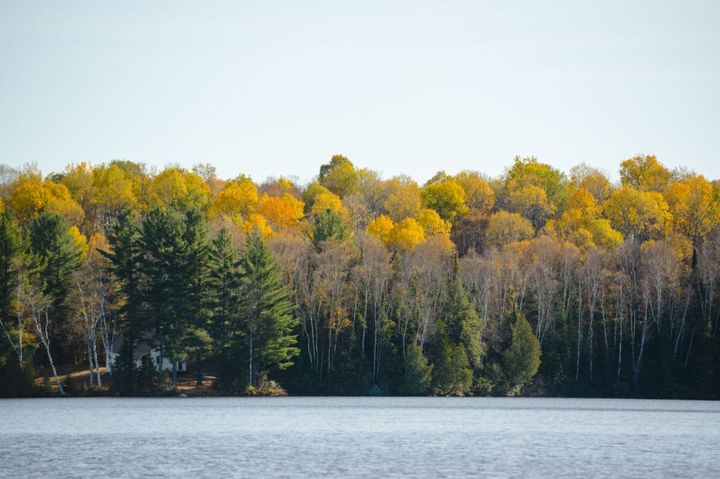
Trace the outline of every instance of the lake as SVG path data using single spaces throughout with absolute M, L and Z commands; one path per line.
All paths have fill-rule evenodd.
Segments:
M 62 478 L 67 477 L 260 477 L 275 478 L 344 477 L 353 478 L 408 477 L 720 477 L 720 402 L 690 401 L 523 398 L 407 398 L 287 397 L 283 398 L 132 398 L 100 398 L 0 400 L 0 477 Z

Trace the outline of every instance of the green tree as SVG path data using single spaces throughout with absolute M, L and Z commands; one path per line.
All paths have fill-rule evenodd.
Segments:
M 285 286 L 281 271 L 266 243 L 257 234 L 252 234 L 247 237 L 245 250 L 240 259 L 239 268 L 241 272 L 239 295 L 239 304 L 240 320 L 245 334 L 249 385 L 255 386 L 260 372 L 270 368 L 285 369 L 293 365 L 293 358 L 299 354 L 299 350 L 296 346 L 297 337 L 294 332 L 299 323 L 294 314 L 294 306 L 290 299 L 290 294 Z
M 322 212 L 314 214 L 310 217 L 310 224 L 312 231 L 312 240 L 315 247 L 319 250 L 322 242 L 329 240 L 343 240 L 348 238 L 351 232 L 344 219 L 340 214 L 330 210 L 326 210 Z
M 442 338 L 440 344 L 439 354 L 433 369 L 433 387 L 434 393 L 440 395 L 463 396 L 467 394 L 471 391 L 473 377 L 465 348 L 461 345 L 454 345 L 449 342 L 447 338 Z
M 32 253 L 36 255 L 41 259 L 44 266 L 42 273 L 44 284 L 44 293 L 51 297 L 54 308 L 58 313 L 62 308 L 69 289 L 68 281 L 72 273 L 82 264 L 82 253 L 77 244 L 69 232 L 70 226 L 63 217 L 52 213 L 43 213 L 31 222 L 29 229 L 30 247 Z
M 167 358 L 172 361 L 174 385 L 176 380 L 177 362 L 185 359 L 184 339 L 188 333 L 187 300 L 192 286 L 189 280 L 187 268 L 187 257 L 186 226 L 183 216 L 175 212 L 156 209 L 149 213 L 143 224 L 141 244 L 144 253 L 143 272 L 147 282 L 144 291 L 145 303 L 151 315 L 155 331 L 155 339 L 159 347 L 161 364 Z
M 432 373 L 433 367 L 428 361 L 419 346 L 413 343 L 407 346 L 404 361 L 404 374 L 401 380 L 398 390 L 401 394 L 412 395 L 421 395 L 425 394 L 429 391 L 432 381 Z
M 184 271 L 181 279 L 186 287 L 186 293 L 181 299 L 183 313 L 187 326 L 183 340 L 187 349 L 195 358 L 197 381 L 201 385 L 203 373 L 202 367 L 204 358 L 209 352 L 211 345 L 209 299 L 210 294 L 209 285 L 209 267 L 208 263 L 210 246 L 205 218 L 199 210 L 193 208 L 186 212 L 183 239 L 184 246 L 182 267 Z
M 532 379 L 537 372 L 541 362 L 541 347 L 539 342 L 533 332 L 530 324 L 522 313 L 516 311 L 514 322 L 511 329 L 511 339 L 510 346 L 503 352 L 502 359 L 505 374 L 508 384 L 508 390 L 512 393 L 520 392 L 525 384 Z
M 459 262 L 457 256 L 454 263 L 453 273 L 448 285 L 448 297 L 443 319 L 449 339 L 453 344 L 464 346 L 470 365 L 475 368 L 480 368 L 483 354 L 483 348 L 481 339 L 483 327 L 480 318 L 463 285 L 459 273 Z
M 219 232 L 211 244 L 208 258 L 209 268 L 208 286 L 209 293 L 209 309 L 211 317 L 211 323 L 210 334 L 212 339 L 218 372 L 221 382 L 220 386 L 224 389 L 229 389 L 235 376 L 234 365 L 238 360 L 237 351 L 233 346 L 242 340 L 242 332 L 238 326 L 238 294 L 239 282 L 237 249 L 233 246 L 227 230 L 223 228 Z

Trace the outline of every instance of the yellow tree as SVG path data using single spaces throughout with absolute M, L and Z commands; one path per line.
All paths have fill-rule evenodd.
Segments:
M 612 190 L 612 186 L 607 176 L 597 169 L 584 164 L 580 164 L 572 168 L 570 171 L 571 178 L 576 188 L 584 189 L 591 193 L 595 198 L 598 204 L 604 202 L 610 195 Z
M 406 218 L 395 225 L 390 234 L 389 247 L 404 251 L 409 251 L 425 240 L 425 235 L 422 227 L 417 221 L 412 218 Z
M 440 181 L 427 184 L 423 189 L 421 193 L 422 203 L 425 208 L 430 208 L 436 211 L 445 220 L 452 221 L 457 217 L 467 212 L 468 208 L 465 202 L 465 192 L 459 183 L 451 178 L 446 178 Z
M 274 233 L 272 229 L 267 223 L 266 219 L 261 215 L 257 213 L 251 213 L 242 225 L 244 233 L 250 233 L 257 232 L 263 239 L 267 239 L 273 236 Z
M 342 202 L 341 198 L 337 195 L 328 191 L 326 192 L 322 192 L 317 195 L 310 211 L 311 214 L 321 213 L 329 210 L 330 211 L 340 214 L 343 218 L 347 219 L 348 213 Z
M 99 211 L 99 216 L 104 216 L 106 222 L 124 208 L 128 208 L 134 210 L 138 208 L 139 204 L 135 196 L 136 180 L 132 176 L 115 164 L 98 167 L 93 170 L 94 197 L 92 199 L 92 203 Z
M 84 213 L 80 205 L 72 198 L 69 190 L 64 185 L 55 183 L 51 181 L 43 181 L 40 175 L 36 173 L 22 174 L 13 184 L 10 201 L 10 207 L 14 211 L 19 222 L 25 223 L 44 212 L 51 212 L 63 216 L 72 224 L 82 224 Z
M 278 228 L 288 228 L 297 226 L 304 213 L 304 203 L 287 192 L 280 196 L 270 196 L 266 194 L 262 195 L 259 201 L 259 212 L 268 220 Z
M 417 222 L 420 224 L 427 235 L 440 234 L 446 235 L 450 233 L 451 225 L 448 221 L 443 220 L 438 213 L 434 210 L 426 208 L 423 208 L 419 213 L 417 217 Z
M 220 191 L 210 205 L 209 215 L 212 219 L 223 215 L 232 218 L 239 215 L 246 217 L 256 211 L 259 201 L 257 188 L 251 180 L 247 179 L 242 179 L 238 181 L 229 182 L 224 189 Z
M 623 186 L 628 186 L 643 191 L 662 191 L 669 182 L 672 177 L 672 173 L 657 161 L 656 157 L 651 155 L 639 155 L 622 162 L 620 170 L 621 182 Z
M 343 197 L 353 192 L 357 189 L 359 178 L 354 166 L 350 160 L 342 155 L 334 155 L 328 164 L 322 165 L 320 169 L 319 182 L 331 191 L 341 197 Z
M 514 242 L 526 240 L 532 238 L 534 234 L 534 229 L 531 223 L 525 218 L 519 214 L 503 211 L 499 211 L 490 216 L 488 223 L 486 244 L 491 247 L 501 248 L 505 245 Z
M 713 196 L 713 185 L 702 176 L 695 176 L 682 181 L 670 184 L 665 190 L 665 197 L 669 205 L 674 227 L 695 242 L 706 235 L 720 219 L 720 210 Z
M 383 206 L 388 215 L 395 221 L 400 221 L 407 217 L 415 217 L 422 207 L 421 190 L 418 184 L 412 179 L 405 177 L 396 177 L 386 181 L 386 187 L 388 194 Z
M 621 187 L 613 192 L 603 206 L 605 215 L 610 222 L 613 228 L 621 232 L 626 236 L 632 236 L 644 240 L 663 236 L 667 231 L 671 218 L 668 205 L 661 194 L 656 192 L 640 191 L 631 187 Z
M 164 170 L 152 179 L 148 187 L 148 209 L 158 208 L 183 210 L 193 208 L 205 210 L 210 203 L 211 192 L 209 186 L 197 175 L 178 168 L 172 167 Z
M 489 183 L 477 172 L 473 171 L 464 171 L 455 175 L 454 179 L 460 184 L 464 191 L 466 199 L 465 203 L 469 208 L 485 213 L 489 212 L 495 204 L 495 194 Z
M 369 223 L 366 229 L 367 233 L 377 238 L 386 246 L 390 244 L 392 237 L 392 232 L 395 227 L 394 221 L 386 215 L 380 215 Z
M 510 210 L 519 213 L 528 218 L 536 229 L 541 227 L 554 212 L 554 207 L 548 203 L 547 194 L 543 188 L 530 184 L 519 186 L 514 184 L 509 193 Z

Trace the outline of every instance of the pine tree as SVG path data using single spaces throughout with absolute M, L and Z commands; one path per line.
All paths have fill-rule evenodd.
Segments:
M 448 301 L 445 309 L 444 320 L 449 339 L 455 346 L 460 344 L 464 347 L 471 366 L 476 369 L 480 367 L 484 351 L 481 340 L 483 327 L 479 316 L 460 278 L 458 258 L 455 258 L 453 273 L 448 286 Z
M 202 383 L 203 370 L 202 369 L 203 359 L 207 354 L 211 346 L 209 300 L 209 267 L 208 263 L 209 253 L 209 244 L 206 223 L 202 213 L 196 209 L 190 209 L 185 214 L 185 225 L 183 237 L 184 245 L 182 266 L 184 270 L 181 279 L 187 286 L 186 294 L 180 298 L 182 305 L 183 317 L 186 323 L 186 327 L 183 339 L 186 350 L 195 357 L 197 380 L 198 385 Z
M 116 360 L 110 369 L 112 376 L 112 387 L 119 395 L 130 395 L 136 393 L 138 377 L 134 360 L 134 348 L 146 327 L 145 319 L 142 314 L 142 288 L 143 280 L 141 268 L 142 254 L 140 246 L 140 230 L 131 210 L 125 208 L 118 215 L 109 228 L 107 234 L 108 243 L 110 247 L 109 251 L 101 251 L 102 255 L 108 259 L 110 265 L 109 271 L 115 279 L 116 288 L 122 300 L 119 310 L 120 323 L 123 328 L 123 340 L 122 345 Z
M 110 247 L 110 251 L 101 251 L 102 255 L 108 259 L 110 264 L 110 272 L 116 280 L 117 289 L 123 299 L 119 312 L 125 327 L 125 336 L 130 336 L 134 340 L 138 339 L 145 326 L 142 321 L 141 313 L 142 299 L 142 274 L 141 269 L 142 253 L 140 247 L 140 231 L 131 210 L 124 209 L 117 217 L 107 232 L 107 239 Z
M 160 363 L 169 358 L 173 365 L 172 381 L 175 385 L 177 372 L 176 363 L 185 358 L 186 350 L 184 342 L 188 332 L 187 303 L 186 299 L 190 293 L 191 286 L 187 272 L 187 244 L 185 240 L 186 227 L 183 216 L 175 212 L 156 209 L 150 212 L 143 223 L 141 242 L 141 247 L 144 253 L 143 272 L 145 278 L 144 299 L 152 318 L 150 324 L 154 325 L 156 345 L 160 352 Z
M 271 367 L 284 369 L 293 365 L 293 358 L 299 354 L 299 350 L 296 346 L 297 336 L 293 333 L 299 322 L 293 314 L 294 306 L 290 299 L 290 294 L 284 284 L 283 276 L 268 247 L 258 234 L 250 234 L 246 241 L 246 247 L 239 264 L 241 275 L 239 291 L 239 318 L 246 340 L 246 350 L 248 365 L 248 384 L 255 387 L 259 372 Z
M 529 323 L 521 312 L 516 312 L 514 322 L 511 329 L 511 342 L 509 347 L 503 353 L 503 365 L 508 384 L 509 393 L 520 392 L 522 388 L 538 371 L 541 361 L 541 349 L 539 341 L 535 336 Z
M 71 274 L 80 267 L 82 254 L 78 246 L 69 232 L 70 225 L 63 217 L 50 213 L 44 213 L 31 222 L 29 230 L 30 246 L 31 252 L 43 260 L 44 267 L 42 272 L 45 286 L 44 293 L 50 296 L 56 313 L 61 309 L 69 289 L 68 280 Z
M 310 216 L 310 223 L 312 230 L 312 241 L 318 251 L 322 242 L 329 240 L 344 240 L 350 236 L 350 230 L 341 215 L 331 210 L 327 210 Z
M 433 365 L 429 364 L 420 347 L 413 343 L 407 346 L 405 357 L 405 373 L 400 384 L 399 391 L 401 394 L 414 395 L 419 395 L 426 394 L 430 387 L 432 380 Z
M 435 393 L 441 395 L 464 396 L 470 392 L 472 384 L 472 373 L 465 348 L 461 345 L 454 345 L 448 341 L 446 337 L 442 337 L 440 344 L 439 353 L 433 369 L 433 388 Z
M 236 248 L 232 244 L 228 232 L 223 227 L 212 242 L 208 257 L 209 271 L 208 285 L 209 295 L 209 306 L 211 325 L 210 331 L 220 378 L 222 382 L 221 386 L 226 389 L 230 387 L 233 379 L 237 376 L 233 371 L 237 353 L 232 346 L 239 340 L 238 336 L 242 335 L 238 325 L 238 293 L 239 281 L 237 268 L 238 264 L 238 256 Z

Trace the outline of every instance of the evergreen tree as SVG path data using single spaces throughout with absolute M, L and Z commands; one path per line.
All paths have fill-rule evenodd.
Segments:
M 24 246 L 20 231 L 14 219 L 6 213 L 0 214 L 0 319 L 5 324 L 11 323 L 13 296 L 13 292 L 16 287 L 16 265 L 18 255 L 22 253 Z
M 135 364 L 134 355 L 134 351 L 136 340 L 130 332 L 124 336 L 118 357 L 111 369 L 112 385 L 111 389 L 118 394 L 122 396 L 126 396 L 136 394 L 138 387 L 138 371 Z
M 298 355 L 299 350 L 296 346 L 297 337 L 294 331 L 299 322 L 293 315 L 294 306 L 290 300 L 290 294 L 284 284 L 283 276 L 268 247 L 257 233 L 248 235 L 246 246 L 239 263 L 241 274 L 239 293 L 239 320 L 245 335 L 249 385 L 255 386 L 260 372 L 271 367 L 282 369 L 292 366 L 294 357 Z
M 514 322 L 511 329 L 511 342 L 509 347 L 503 353 L 502 358 L 508 389 L 511 393 L 516 392 L 520 392 L 522 388 L 538 371 L 541 361 L 541 349 L 539 341 L 535 336 L 529 323 L 521 312 L 516 312 Z
M 141 263 L 143 259 L 140 247 L 140 231 L 138 225 L 133 216 L 131 210 L 124 209 L 117 217 L 107 232 L 107 239 L 110 247 L 110 251 L 101 251 L 101 254 L 109 260 L 111 273 L 115 279 L 117 289 L 123 299 L 119 313 L 125 324 L 125 334 L 137 339 L 144 328 L 141 315 L 142 303 L 142 278 Z
M 208 285 L 209 295 L 209 307 L 211 318 L 211 336 L 220 377 L 223 382 L 222 387 L 226 389 L 230 387 L 232 380 L 237 375 L 233 372 L 237 354 L 232 346 L 239 341 L 239 337 L 242 333 L 238 326 L 238 293 L 239 281 L 237 268 L 238 264 L 238 256 L 236 248 L 232 245 L 228 232 L 223 227 L 212 242 L 208 257 L 209 271 Z
M 184 244 L 184 255 L 182 281 L 188 286 L 186 295 L 181 297 L 183 316 L 187 324 L 183 340 L 186 348 L 195 358 L 198 385 L 201 384 L 203 375 L 202 366 L 203 359 L 209 351 L 212 342 L 210 334 L 209 287 L 209 243 L 205 218 L 198 209 L 190 209 L 185 214 L 185 227 L 183 236 Z
M 431 386 L 433 366 L 428 362 L 420 347 L 413 343 L 407 346 L 404 363 L 405 371 L 398 390 L 401 394 L 414 395 L 419 395 L 426 394 Z
M 143 223 L 141 245 L 144 254 L 143 271 L 146 283 L 144 291 L 145 304 L 152 318 L 150 322 L 154 327 L 156 344 L 160 352 L 160 365 L 166 359 L 171 359 L 173 367 L 173 384 L 175 384 L 177 371 L 176 363 L 184 359 L 186 353 L 184 341 L 188 332 L 187 301 L 192 286 L 188 280 L 187 267 L 187 244 L 185 239 L 186 225 L 182 216 L 175 212 L 156 209 L 150 212 Z
M 471 391 L 473 377 L 465 348 L 461 345 L 454 345 L 449 342 L 445 336 L 440 341 L 439 355 L 433 369 L 433 389 L 435 394 L 442 395 L 463 396 L 467 394 Z
M 64 218 L 56 214 L 44 213 L 31 222 L 29 229 L 30 247 L 32 253 L 36 255 L 42 260 L 44 267 L 42 273 L 45 286 L 44 293 L 50 296 L 56 313 L 62 308 L 62 304 L 66 297 L 69 289 L 68 279 L 73 272 L 80 267 L 82 260 L 82 253 L 69 231 L 70 226 Z
M 454 345 L 460 345 L 464 347 L 471 366 L 476 369 L 480 368 L 483 354 L 484 353 L 481 339 L 482 335 L 482 323 L 473 304 L 470 299 L 466 290 L 462 283 L 459 273 L 458 257 L 455 257 L 453 273 L 448 286 L 448 299 L 443 320 L 450 340 Z
M 329 240 L 344 240 L 350 236 L 350 230 L 342 216 L 338 213 L 328 209 L 322 212 L 314 214 L 310 218 L 310 223 L 312 231 L 312 241 L 318 251 L 322 242 Z
M 135 345 L 146 327 L 142 313 L 142 285 L 143 281 L 141 267 L 142 255 L 140 245 L 140 230 L 131 210 L 125 208 L 118 215 L 108 230 L 107 237 L 110 250 L 101 252 L 109 261 L 109 271 L 115 279 L 116 288 L 122 300 L 119 310 L 120 323 L 123 328 L 123 342 L 116 361 L 111 368 L 113 383 L 113 388 L 118 394 L 125 395 L 135 394 L 137 377 L 133 354 Z
M 21 236 L 19 227 L 13 218 L 7 213 L 1 213 L 0 218 L 0 396 L 13 395 L 26 395 L 32 393 L 34 372 L 30 361 L 25 359 L 24 350 L 30 346 L 26 343 L 23 323 L 17 321 L 15 309 L 18 305 L 15 293 L 21 280 L 21 270 L 25 262 L 23 257 L 26 245 Z

